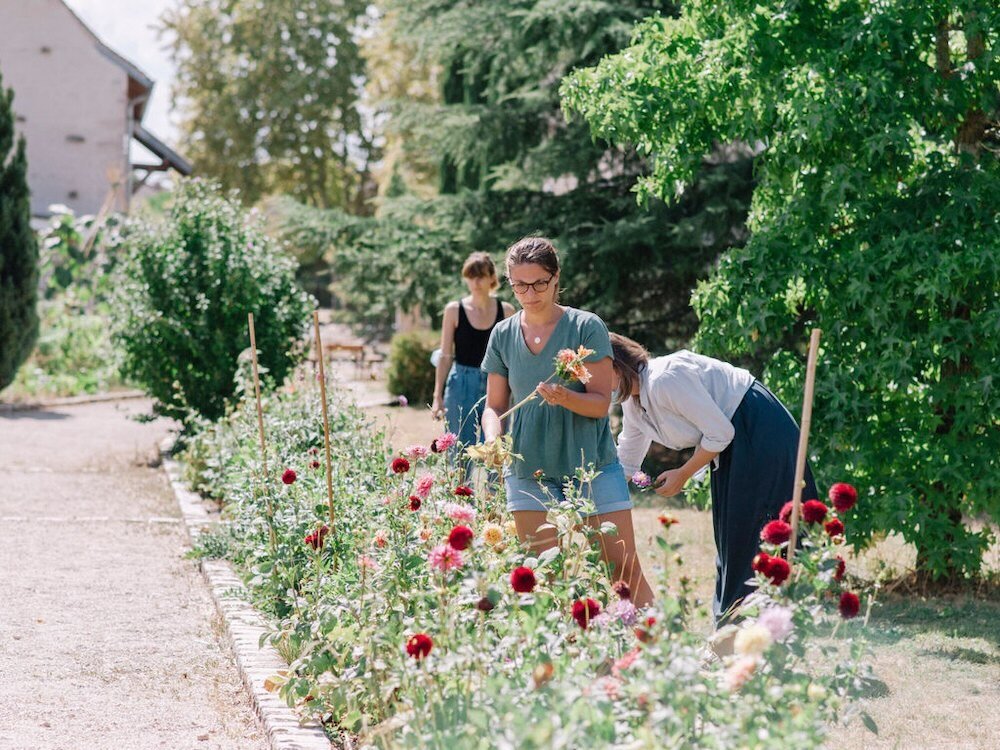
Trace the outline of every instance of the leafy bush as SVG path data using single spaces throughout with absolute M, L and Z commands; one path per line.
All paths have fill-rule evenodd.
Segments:
M 432 401 L 435 379 L 435 370 L 430 361 L 430 356 L 440 339 L 431 331 L 413 331 L 396 335 L 391 339 L 389 357 L 386 372 L 388 390 L 393 394 L 404 395 L 413 404 L 426 404 Z
M 1000 350 L 1000 262 L 997 202 L 983 197 L 1000 194 L 996 131 L 1000 69 L 994 62 L 1000 19 L 996 3 L 754 3 L 688 0 L 677 19 L 651 18 L 636 28 L 630 48 L 562 81 L 564 101 L 587 118 L 594 134 L 650 154 L 655 169 L 640 182 L 640 191 L 670 200 L 694 180 L 705 156 L 718 143 L 760 143 L 747 246 L 729 252 L 692 299 L 701 322 L 696 344 L 714 356 L 747 358 L 781 398 L 793 404 L 802 388 L 803 342 L 813 326 L 823 328 L 812 447 L 823 459 L 818 469 L 851 476 L 872 499 L 852 528 L 851 541 L 863 545 L 885 530 L 896 531 L 917 548 L 917 569 L 923 577 L 951 580 L 978 577 L 994 534 L 989 524 L 971 523 L 976 517 L 1000 522 L 1000 390 L 992 386 Z
M 30 227 L 31 216 L 27 180 L 26 146 L 23 137 L 18 138 L 15 145 L 14 116 L 12 108 L 13 92 L 5 89 L 0 77 L 0 391 L 11 383 L 21 365 L 32 351 L 38 333 L 38 318 L 36 313 L 38 248 L 35 236 Z
M 293 658 L 287 676 L 278 678 L 283 698 L 303 712 L 322 718 L 330 731 L 354 734 L 357 746 L 387 748 L 584 747 L 687 748 L 821 746 L 829 722 L 857 711 L 852 701 L 867 684 L 861 618 L 843 620 L 836 603 L 849 619 L 862 604 L 846 589 L 837 557 L 840 530 L 817 521 L 802 524 L 803 545 L 793 575 L 782 581 L 776 562 L 758 572 L 759 589 L 746 606 L 731 658 L 710 662 L 703 637 L 691 629 L 694 606 L 687 579 L 677 574 L 680 551 L 664 521 L 657 543 L 661 558 L 655 609 L 639 612 L 598 562 L 595 546 L 579 532 L 584 504 L 576 497 L 552 512 L 559 546 L 535 557 L 518 543 L 499 487 L 461 498 L 446 455 L 415 449 L 391 471 L 384 441 L 353 407 L 334 404 L 330 419 L 334 443 L 335 524 L 325 504 L 325 471 L 312 463 L 322 455 L 322 424 L 316 386 L 307 383 L 269 400 L 266 413 L 272 475 L 261 478 L 252 399 L 214 426 L 195 436 L 190 448 L 203 471 L 198 481 L 226 500 L 228 554 L 249 582 L 252 598 L 274 618 L 270 641 Z M 444 540 L 470 535 L 455 526 L 467 525 L 473 538 L 460 552 Z M 763 551 L 776 555 L 788 543 L 776 532 Z M 574 613 L 574 604 L 590 598 L 595 603 L 588 618 Z M 516 592 L 511 574 L 521 565 L 533 569 L 529 579 L 520 570 Z M 297 474 L 289 484 L 278 477 L 290 467 Z M 840 517 L 846 522 L 858 511 L 844 508 Z
M 311 299 L 294 284 L 295 265 L 244 211 L 235 199 L 222 197 L 214 184 L 196 180 L 183 183 L 163 225 L 137 221 L 127 228 L 123 242 L 124 256 L 117 276 L 114 310 L 115 337 L 124 354 L 123 371 L 146 389 L 157 401 L 157 411 L 189 424 L 194 413 L 213 419 L 221 416 L 235 391 L 234 377 L 239 353 L 248 347 L 247 314 L 253 312 L 261 371 L 271 383 L 280 383 L 298 360 Z

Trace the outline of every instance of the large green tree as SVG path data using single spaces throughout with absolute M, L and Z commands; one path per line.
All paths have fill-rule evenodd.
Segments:
M 649 20 L 638 27 L 630 47 L 563 83 L 567 105 L 583 113 L 596 135 L 635 146 L 655 164 L 641 184 L 646 192 L 671 200 L 697 176 L 703 157 L 722 141 L 759 145 L 748 243 L 728 253 L 710 280 L 698 289 L 695 301 L 701 324 L 697 344 L 708 352 L 766 363 L 765 378 L 792 404 L 802 397 L 803 341 L 813 325 L 823 329 L 812 443 L 822 477 L 854 479 L 863 496 L 850 527 L 860 543 L 882 530 L 898 531 L 918 548 L 917 568 L 932 577 L 976 576 L 993 533 L 975 518 L 1000 519 L 1000 400 L 995 373 L 1000 356 L 1000 69 L 1000 6 L 990 2 L 926 0 L 767 0 L 741 1 L 689 0 L 679 18 Z
M 183 145 L 200 174 L 216 179 L 227 189 L 239 189 L 245 202 L 254 202 L 266 194 L 282 192 L 317 207 L 342 207 L 363 213 L 373 187 L 367 172 L 373 146 L 358 106 L 365 66 L 356 41 L 368 4 L 359 0 L 179 0 L 162 18 L 163 31 L 169 37 L 177 74 L 175 93 L 184 112 Z
M 432 312 L 460 288 L 458 268 L 464 254 L 476 248 L 498 254 L 521 235 L 537 231 L 554 237 L 564 254 L 563 299 L 605 315 L 609 323 L 660 348 L 689 337 L 696 328 L 688 293 L 725 247 L 743 240 L 743 223 L 750 192 L 750 161 L 745 151 L 731 149 L 702 164 L 697 188 L 679 206 L 669 207 L 657 199 L 638 207 L 630 193 L 649 165 L 633 148 L 620 148 L 592 136 L 583 121 L 568 122 L 562 112 L 558 89 L 561 78 L 574 67 L 590 65 L 627 44 L 635 22 L 654 13 L 675 13 L 675 3 L 655 1 L 558 3 L 547 0 L 499 0 L 489 3 L 461 3 L 432 0 L 386 0 L 391 20 L 388 30 L 396 44 L 413 50 L 414 62 L 440 79 L 441 98 L 401 96 L 384 104 L 393 138 L 405 144 L 392 190 L 387 190 L 379 219 L 417 228 L 425 240 L 429 231 L 445 234 L 455 253 L 429 270 L 412 267 L 417 284 L 425 277 L 434 288 Z M 437 164 L 438 192 L 427 199 L 426 192 L 401 185 L 425 164 Z M 447 277 L 430 279 L 425 275 L 440 267 Z M 386 83 L 381 88 L 389 92 L 402 88 Z M 402 230 L 389 236 L 405 242 Z M 412 66 L 401 73 L 412 76 Z
M 33 349 L 38 333 L 37 301 L 38 249 L 36 239 L 30 225 L 31 214 L 27 178 L 27 163 L 23 136 L 15 139 L 14 114 L 12 109 L 13 91 L 4 88 L 0 77 L 0 391 L 12 382 L 18 369 Z

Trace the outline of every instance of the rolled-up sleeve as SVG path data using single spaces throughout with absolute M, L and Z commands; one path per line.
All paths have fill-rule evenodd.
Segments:
M 623 419 L 622 430 L 618 438 L 617 453 L 619 461 L 623 468 L 626 478 L 630 477 L 639 470 L 652 442 L 652 438 L 641 429 L 635 416 L 629 414 L 630 406 L 626 404 L 623 407 Z
M 652 397 L 664 408 L 668 409 L 692 424 L 703 434 L 699 444 L 706 450 L 717 453 L 724 451 L 732 441 L 735 434 L 734 427 L 707 390 L 696 372 L 691 367 L 676 367 L 660 375 L 651 386 Z

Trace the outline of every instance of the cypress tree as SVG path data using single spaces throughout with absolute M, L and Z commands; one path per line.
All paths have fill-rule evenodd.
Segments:
M 26 177 L 27 165 L 24 136 L 17 137 L 15 146 L 14 115 L 12 108 L 13 91 L 4 89 L 0 77 L 0 391 L 12 382 L 18 369 L 33 349 L 38 333 L 38 319 L 36 311 L 38 268 L 38 249 L 35 236 L 30 226 L 30 211 L 29 192 Z

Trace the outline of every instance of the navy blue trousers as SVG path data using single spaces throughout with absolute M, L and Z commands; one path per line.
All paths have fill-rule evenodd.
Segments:
M 711 472 L 712 509 L 714 534 L 717 550 L 717 577 L 713 608 L 717 624 L 721 624 L 734 606 L 753 589 L 745 583 L 753 577 L 752 561 L 759 550 L 761 529 L 766 522 L 777 517 L 783 504 L 792 498 L 799 434 L 798 425 L 783 404 L 760 382 L 755 381 L 733 416 L 734 440 L 718 457 L 719 466 Z M 802 501 L 818 497 L 815 483 L 807 461 Z

